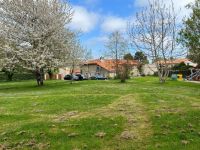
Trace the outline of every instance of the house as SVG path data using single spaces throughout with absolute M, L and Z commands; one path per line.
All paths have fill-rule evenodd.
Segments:
M 76 74 L 80 74 L 81 73 L 80 66 L 75 66 L 75 67 L 73 71 L 73 73 L 71 67 L 63 67 L 58 69 L 58 73 L 56 73 L 52 75 L 51 79 L 60 80 L 64 80 L 65 75 L 72 74 L 70 73 Z M 50 77 L 48 73 L 46 73 L 44 77 L 45 81 L 46 80 L 50 79 Z
M 99 75 L 103 77 L 106 77 L 111 78 L 115 77 L 116 73 L 116 61 L 113 59 L 97 59 L 95 60 L 91 60 L 82 64 L 81 67 L 81 72 L 84 76 L 89 77 Z M 131 74 L 132 76 L 136 76 L 138 75 L 138 71 L 137 68 L 138 62 L 134 60 L 128 60 L 130 61 L 124 60 L 118 60 L 117 64 L 120 66 L 125 65 L 123 64 L 128 64 L 130 66 L 131 70 Z
M 167 61 L 166 62 L 167 65 L 173 66 L 178 64 L 183 63 L 188 66 L 197 67 L 197 64 L 192 62 L 190 59 L 184 58 L 178 58 L 180 59 L 175 59 Z M 161 65 L 163 63 L 164 65 L 164 62 L 162 61 L 160 61 Z
M 74 70 L 71 69 L 71 67 L 64 67 L 66 68 L 62 67 L 64 68 L 59 68 L 59 74 L 61 77 L 61 79 L 64 79 L 65 75 L 72 74 L 70 73 L 75 74 L 81 74 L 80 66 L 75 66 Z
M 186 58 L 181 58 L 177 59 L 166 61 L 167 66 L 168 64 L 171 68 L 172 67 L 181 63 L 183 63 L 188 66 L 196 67 L 197 65 L 198 64 L 194 63 L 190 60 Z M 146 75 L 154 75 L 154 73 L 156 73 L 158 71 L 155 63 L 151 64 L 147 64 L 142 67 L 143 74 Z M 160 64 L 164 64 L 165 62 L 163 61 L 159 61 Z

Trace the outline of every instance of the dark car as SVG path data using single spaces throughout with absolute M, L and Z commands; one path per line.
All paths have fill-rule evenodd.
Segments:
M 85 80 L 84 79 L 83 75 L 79 74 L 74 75 L 78 77 L 78 80 L 83 81 L 81 80 Z
M 72 76 L 70 75 L 65 75 L 64 80 L 71 80 L 72 78 Z
M 65 75 L 64 80 L 73 80 L 78 81 L 79 79 L 79 77 L 75 75 L 73 75 L 67 74 L 69 75 Z

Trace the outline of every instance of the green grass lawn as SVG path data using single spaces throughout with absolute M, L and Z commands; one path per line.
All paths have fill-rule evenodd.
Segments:
M 165 150 L 198 150 L 200 147 L 200 84 L 173 81 L 169 81 L 165 84 L 159 84 L 158 79 L 151 77 L 137 78 L 130 80 L 125 84 L 122 84 L 117 81 L 88 81 L 76 82 L 72 85 L 65 81 L 46 81 L 44 87 L 37 87 L 35 81 L 11 82 L 0 82 L 0 148 L 11 149 L 42 149 L 85 150 L 138 150 L 143 149 L 154 150 L 158 149 Z

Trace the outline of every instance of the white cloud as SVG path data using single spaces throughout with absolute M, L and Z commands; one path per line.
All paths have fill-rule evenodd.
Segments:
M 175 11 L 178 16 L 178 22 L 181 22 L 183 18 L 188 16 L 189 15 L 191 11 L 185 8 L 186 5 L 192 2 L 194 2 L 194 0 L 172 0 L 174 4 Z M 149 0 L 140 0 L 135 0 L 134 4 L 134 8 L 135 7 L 139 8 L 148 6 L 149 2 Z M 172 4 L 171 3 L 171 0 L 159 0 L 162 2 L 168 5 Z M 154 1 L 152 0 L 150 0 L 150 1 Z M 178 1 L 180 2 L 177 2 Z
M 104 46 L 104 44 L 108 41 L 108 37 L 105 35 L 100 35 L 102 36 L 93 37 L 89 39 L 85 42 L 86 44 L 87 45 L 91 47 L 95 47 L 94 46 L 96 47 L 97 45 L 99 47 Z
M 74 9 L 74 13 L 73 17 L 72 22 L 70 25 L 71 28 L 75 30 L 81 30 L 83 32 L 89 32 L 93 30 L 96 26 L 98 22 L 99 16 L 97 13 L 91 12 L 86 9 L 86 8 L 79 6 L 74 6 L 73 9 Z
M 122 32 L 126 30 L 127 22 L 127 20 L 123 18 L 112 16 L 107 16 L 109 17 L 105 17 L 102 24 L 101 25 L 101 30 L 104 32 L 109 32 L 107 33 L 113 32 L 119 30 L 117 31 L 122 31 Z
M 88 46 L 86 47 L 92 48 L 92 51 L 96 59 L 97 58 L 98 58 L 103 55 L 104 49 L 105 47 L 104 46 L 107 41 L 108 41 L 108 37 L 107 36 L 102 34 L 103 35 L 95 36 L 97 37 L 92 37 L 88 39 L 83 43 L 86 45 Z
M 175 6 L 175 8 L 181 8 L 185 7 L 188 3 L 193 2 L 195 1 L 193 0 L 172 0 Z M 134 2 L 134 6 L 137 7 L 141 7 L 148 6 L 148 2 L 149 0 L 136 0 Z M 171 3 L 171 0 L 160 0 L 162 3 L 162 1 L 167 4 Z M 154 0 L 150 0 L 151 1 L 152 1 Z M 178 1 L 180 2 L 177 2 Z
M 134 2 L 134 6 L 137 7 L 143 7 L 148 5 L 148 0 L 135 0 Z

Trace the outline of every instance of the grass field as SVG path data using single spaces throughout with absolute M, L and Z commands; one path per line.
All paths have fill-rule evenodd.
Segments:
M 0 82 L 0 149 L 47 149 L 80 150 L 147 150 L 154 150 L 158 149 L 165 150 L 198 150 L 200 147 L 200 84 L 180 82 L 176 81 L 169 81 L 165 84 L 159 84 L 157 79 L 152 77 L 130 79 L 126 84 L 122 84 L 117 81 L 88 81 L 76 82 L 72 85 L 65 81 L 47 81 L 43 87 L 37 87 L 35 81 L 17 82 Z

